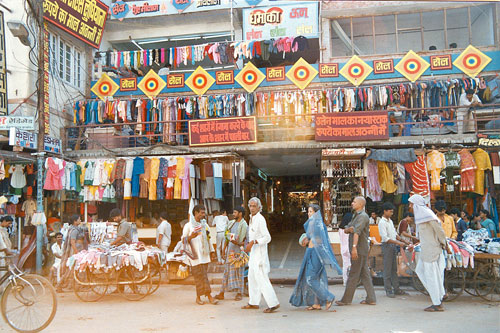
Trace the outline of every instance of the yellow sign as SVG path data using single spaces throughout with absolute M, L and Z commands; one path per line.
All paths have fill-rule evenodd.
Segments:
M 116 92 L 119 88 L 119 85 L 114 82 L 106 73 L 103 73 L 100 78 L 94 85 L 91 89 L 92 92 L 102 100 L 105 101 L 107 97 L 112 97 Z
M 185 84 L 194 92 L 198 95 L 202 95 L 215 83 L 215 79 L 205 70 L 201 66 L 197 66 L 199 67 L 186 79 Z
M 166 83 L 152 68 L 143 78 L 138 84 L 138 88 L 142 91 L 151 99 L 157 96 L 166 86 Z
M 357 56 L 353 56 L 343 67 L 340 71 L 340 75 L 341 74 L 354 85 L 358 86 L 368 77 L 373 70 L 367 63 Z
M 290 69 L 286 74 L 287 78 L 295 84 L 301 90 L 305 89 L 318 74 L 318 71 L 308 63 L 301 57 Z
M 453 64 L 462 71 L 469 76 L 473 78 L 477 76 L 492 59 L 470 44 L 455 60 Z
M 246 91 L 250 93 L 254 91 L 259 86 L 266 76 L 256 67 L 249 61 L 238 74 L 235 78 L 235 81 L 239 83 Z
M 409 81 L 414 82 L 430 67 L 429 63 L 413 51 L 411 49 L 399 62 L 394 68 L 409 80 Z

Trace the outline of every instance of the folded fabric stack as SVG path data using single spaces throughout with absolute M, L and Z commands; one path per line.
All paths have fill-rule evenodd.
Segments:
M 488 243 L 490 242 L 489 237 L 489 231 L 485 228 L 480 228 L 482 229 L 476 230 L 470 229 L 463 233 L 463 241 L 473 247 L 475 251 L 482 252 L 488 252 L 487 249 Z
M 446 269 L 449 270 L 454 267 L 462 268 L 460 267 L 466 268 L 470 266 L 474 269 L 474 248 L 468 244 L 464 242 L 455 240 L 447 237 L 448 248 L 451 253 L 446 253 Z
M 88 250 L 84 250 L 70 257 L 67 262 L 67 267 L 74 267 L 75 270 L 83 271 L 88 267 L 91 271 L 98 270 L 102 270 L 106 272 L 113 270 L 118 270 L 126 266 L 133 266 L 141 272 L 147 265 L 150 259 L 154 262 L 158 262 L 160 266 L 164 266 L 166 262 L 166 253 L 157 248 L 149 246 L 145 246 L 141 243 L 135 243 L 130 245 L 124 244 L 118 247 L 112 247 L 104 245 L 93 245 Z

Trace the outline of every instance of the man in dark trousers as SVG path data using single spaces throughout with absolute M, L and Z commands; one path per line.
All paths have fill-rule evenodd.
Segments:
M 340 306 L 351 305 L 356 287 L 360 281 L 363 285 L 366 291 L 367 295 L 366 299 L 361 302 L 361 304 L 370 305 L 376 305 L 376 298 L 368 264 L 369 240 L 369 218 L 365 211 L 366 199 L 359 196 L 354 199 L 352 203 L 352 207 L 354 211 L 352 220 L 343 231 L 349 235 L 349 245 L 351 256 L 351 266 L 345 291 L 341 300 L 335 303 Z

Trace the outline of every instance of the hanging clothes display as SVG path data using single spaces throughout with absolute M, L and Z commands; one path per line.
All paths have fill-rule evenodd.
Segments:
M 460 190 L 463 192 L 471 192 L 475 191 L 475 171 L 477 168 L 473 157 L 471 153 L 465 148 L 459 151 L 460 159 L 460 169 L 461 183 Z
M 486 170 L 492 170 L 492 166 L 491 163 L 490 158 L 487 152 L 480 148 L 478 148 L 472 155 L 473 158 L 476 165 L 474 181 L 474 188 L 473 192 L 478 193 L 476 194 L 484 195 L 485 184 L 484 179 Z
M 448 192 L 452 192 L 455 190 L 453 177 L 455 171 L 460 169 L 460 157 L 458 153 L 453 151 L 449 151 L 444 153 L 445 157 L 446 168 L 445 171 L 446 191 Z
M 427 168 L 430 173 L 431 185 L 431 191 L 439 191 L 441 187 L 440 184 L 440 175 L 442 170 L 446 168 L 445 158 L 444 154 L 436 150 L 433 150 L 427 154 Z
M 418 156 L 416 161 L 412 163 L 406 163 L 405 168 L 411 176 L 412 184 L 412 190 L 414 193 L 422 195 L 424 197 L 429 196 L 430 192 L 429 180 L 425 156 Z

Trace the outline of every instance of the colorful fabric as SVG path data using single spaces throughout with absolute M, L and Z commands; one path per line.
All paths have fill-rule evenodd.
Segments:
M 481 195 L 485 195 L 484 194 L 485 183 L 484 185 L 485 172 L 487 170 L 492 170 L 492 165 L 488 153 L 479 147 L 472 155 L 474 159 L 476 165 L 474 183 L 474 192 Z
M 410 173 L 412 181 L 412 193 L 419 194 L 424 197 L 430 195 L 429 183 L 429 179 L 427 170 L 426 161 L 424 156 L 418 156 L 417 161 L 412 163 L 406 163 L 405 167 L 409 174 Z
M 440 191 L 440 175 L 442 170 L 446 168 L 445 158 L 444 154 L 436 150 L 434 150 L 427 154 L 427 169 L 430 173 L 431 179 L 431 191 Z
M 460 164 L 461 186 L 461 192 L 473 192 L 475 189 L 475 171 L 477 168 L 473 157 L 471 153 L 465 148 L 459 151 L 461 163 Z

